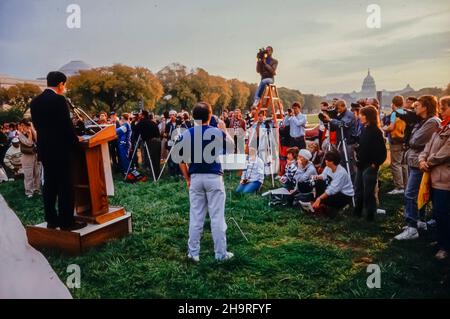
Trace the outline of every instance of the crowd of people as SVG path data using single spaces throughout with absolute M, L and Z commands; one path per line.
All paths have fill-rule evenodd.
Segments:
M 248 157 L 236 192 L 255 193 L 261 189 L 266 175 L 275 173 L 280 186 L 285 192 L 269 191 L 269 194 L 283 194 L 271 197 L 272 201 L 289 205 L 298 205 L 303 209 L 314 213 L 321 212 L 333 217 L 346 207 L 353 208 L 353 214 L 358 217 L 364 216 L 372 222 L 376 215 L 383 212 L 379 207 L 379 170 L 388 157 L 395 187 L 388 196 L 404 196 L 405 226 L 395 240 L 411 240 L 419 237 L 419 230 L 436 225 L 439 249 L 436 258 L 445 259 L 450 251 L 450 140 L 450 116 L 449 97 L 438 99 L 433 96 L 409 97 L 395 96 L 392 101 L 392 113 L 386 116 L 381 113 L 378 99 L 361 99 L 349 107 L 345 101 L 336 99 L 321 103 L 320 123 L 317 136 L 307 139 L 307 116 L 301 112 L 302 105 L 295 101 L 284 115 L 278 114 L 270 117 L 254 105 L 244 117 L 242 109 L 224 110 L 220 116 L 211 115 L 209 125 L 228 132 L 233 140 L 234 153 L 246 153 Z M 166 111 L 159 117 L 143 109 L 139 112 L 121 114 L 101 112 L 93 118 L 100 125 L 116 125 L 117 140 L 110 142 L 111 163 L 114 170 L 124 175 L 135 169 L 143 170 L 155 180 L 159 179 L 162 167 L 166 162 L 170 176 L 186 177 L 183 167 L 172 159 L 171 150 L 187 131 L 195 125 L 188 111 Z M 24 178 L 25 195 L 30 198 L 41 193 L 42 175 L 36 145 L 38 140 L 36 131 L 31 120 L 24 119 L 18 123 L 2 123 L 0 135 L 0 161 L 2 165 L 0 180 L 5 181 L 18 178 Z M 418 207 L 418 198 L 426 185 L 423 181 L 425 176 L 429 182 L 433 214 L 427 217 L 425 207 Z M 266 169 L 275 157 L 280 161 L 276 171 Z M 275 144 L 277 149 L 274 155 L 269 150 L 271 142 Z

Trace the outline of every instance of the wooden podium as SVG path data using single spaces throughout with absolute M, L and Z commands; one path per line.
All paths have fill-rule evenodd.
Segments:
M 72 167 L 74 183 L 75 217 L 77 221 L 88 222 L 88 227 L 75 231 L 67 231 L 48 229 L 46 222 L 33 226 L 27 226 L 27 234 L 29 243 L 36 248 L 55 248 L 73 254 L 79 254 L 87 249 L 105 242 L 113 238 L 121 237 L 131 233 L 131 214 L 125 212 L 124 207 L 109 207 L 108 196 L 114 195 L 114 188 L 111 170 L 108 143 L 116 138 L 115 125 L 107 125 L 93 135 L 86 135 L 81 143 L 82 150 L 75 154 Z

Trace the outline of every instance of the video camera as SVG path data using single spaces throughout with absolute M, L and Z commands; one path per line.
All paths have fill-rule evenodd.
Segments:
M 266 59 L 267 59 L 268 55 L 269 57 L 268 50 L 265 48 L 260 48 L 257 54 L 257 59 L 258 61 L 262 61 Z
M 322 110 L 318 115 L 319 119 L 324 123 L 328 123 L 328 122 L 325 118 L 324 114 L 327 114 L 330 118 L 331 119 L 336 119 L 338 115 L 338 113 L 335 106 L 329 106 L 326 110 Z

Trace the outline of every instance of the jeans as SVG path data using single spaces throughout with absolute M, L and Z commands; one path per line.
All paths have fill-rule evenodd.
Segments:
M 199 256 L 200 250 L 200 240 L 202 235 L 206 214 L 209 213 L 211 224 L 211 230 L 214 243 L 215 259 L 223 259 L 227 253 L 227 244 L 226 235 L 227 225 L 225 219 L 225 203 L 226 197 L 225 188 L 222 176 L 214 174 L 193 174 L 191 177 L 191 183 L 189 189 L 190 209 L 189 232 L 188 248 L 191 256 Z
M 409 174 L 407 186 L 405 192 L 405 217 L 407 225 L 414 228 L 417 228 L 417 223 L 419 219 L 419 215 L 418 206 L 417 202 L 420 185 L 423 173 L 417 168 L 409 167 Z
M 262 79 L 255 93 L 254 104 L 260 103 L 259 102 L 263 94 L 265 89 L 268 84 L 272 84 L 274 83 L 274 79 L 272 78 L 264 78 L 266 79 Z
M 432 203 L 433 209 L 433 215 L 436 219 L 437 224 L 437 228 L 438 244 L 440 249 L 450 252 L 450 191 L 444 190 L 432 189 L 431 194 Z
M 245 184 L 239 184 L 237 188 L 236 187 L 236 192 L 241 193 L 254 193 L 259 190 L 260 186 L 261 186 L 261 182 L 257 181 L 253 181 L 255 182 L 249 182 Z
M 356 205 L 354 210 L 356 215 L 361 216 L 364 210 L 366 211 L 368 219 L 373 219 L 376 212 L 377 206 L 375 194 L 375 190 L 377 183 L 378 169 L 372 167 L 368 167 L 364 169 L 358 168 L 356 172 L 355 183 L 355 201 Z

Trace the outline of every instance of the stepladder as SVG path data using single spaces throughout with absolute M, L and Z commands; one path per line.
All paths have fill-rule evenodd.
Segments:
M 257 111 L 255 115 L 256 118 L 261 111 L 265 111 L 267 117 L 272 118 L 274 127 L 278 129 L 278 121 L 283 119 L 284 115 L 282 102 L 279 96 L 277 87 L 272 84 L 268 84 L 265 89 L 262 97 L 257 105 Z
M 271 174 L 273 180 L 273 175 L 284 171 L 284 167 L 285 161 L 282 161 L 285 157 L 286 148 L 281 146 L 280 141 L 279 125 L 283 120 L 284 116 L 283 105 L 278 93 L 278 90 L 276 86 L 272 84 L 268 84 L 265 89 L 262 97 L 257 105 L 257 111 L 255 115 L 257 117 L 261 110 L 265 112 L 266 118 L 271 119 L 273 124 L 272 137 L 274 142 L 271 147 L 270 156 L 270 161 L 273 162 L 274 168 L 271 168 Z M 254 119 L 255 123 L 257 120 L 255 117 Z

